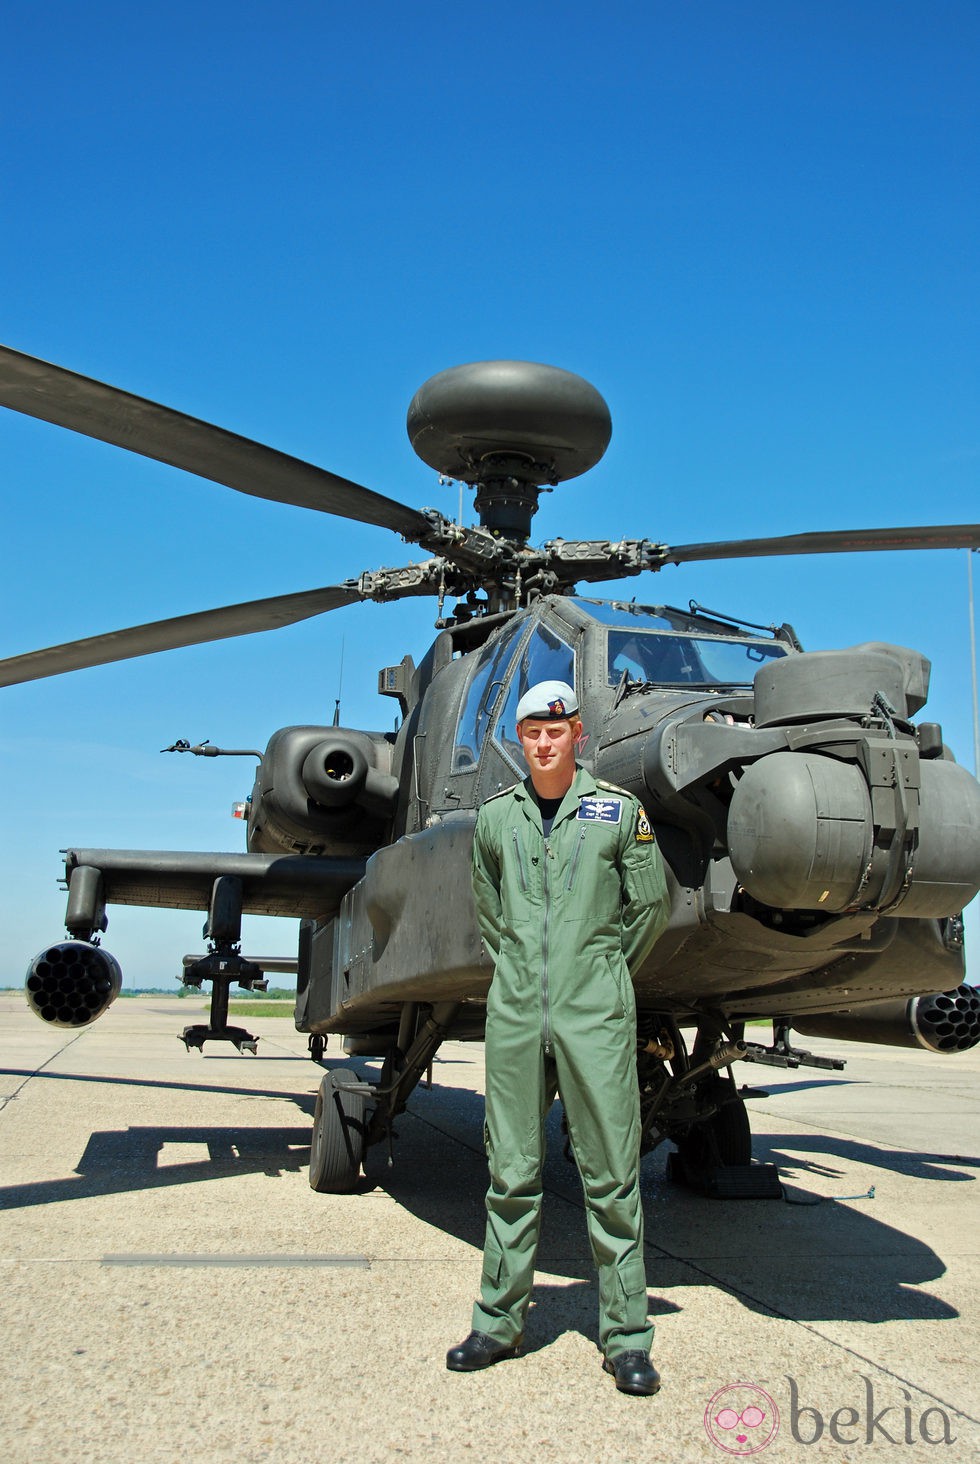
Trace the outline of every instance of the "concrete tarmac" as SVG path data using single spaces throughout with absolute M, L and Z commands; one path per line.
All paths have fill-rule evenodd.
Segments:
M 750 1100 L 756 1159 L 778 1164 L 786 1200 L 711 1201 L 679 1189 L 666 1180 L 664 1146 L 644 1161 L 648 1286 L 663 1388 L 655 1399 L 621 1396 L 599 1366 L 595 1289 L 577 1175 L 562 1157 L 557 1111 L 553 1114 L 538 1276 L 524 1356 L 471 1376 L 447 1372 L 444 1351 L 468 1333 L 483 1237 L 482 1044 L 446 1044 L 398 1125 L 394 1167 L 375 1149 L 359 1194 L 315 1195 L 306 1182 L 311 1115 L 321 1074 L 289 1021 L 263 1018 L 244 1023 L 261 1037 L 257 1058 L 215 1044 L 189 1055 L 176 1035 L 203 1010 L 185 999 L 120 999 L 101 1021 L 76 1033 L 44 1027 L 18 993 L 0 993 L 0 1257 L 3 1266 L 0 1455 L 10 1464 L 157 1461 L 431 1461 L 706 1461 L 760 1454 L 764 1460 L 968 1460 L 980 1446 L 978 1144 L 980 1054 L 953 1057 L 810 1041 L 800 1044 L 849 1059 L 844 1073 L 739 1065 L 739 1080 L 770 1093 Z M 324 1064 L 376 1072 L 376 1064 L 344 1059 L 334 1038 Z

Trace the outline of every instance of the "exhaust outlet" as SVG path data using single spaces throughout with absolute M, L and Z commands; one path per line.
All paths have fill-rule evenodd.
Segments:
M 77 1028 L 90 1024 L 105 1012 L 119 994 L 122 982 L 121 968 L 115 958 L 100 947 L 80 941 L 67 941 L 48 948 L 35 957 L 29 966 L 25 989 L 29 1006 L 44 1022 L 58 1027 Z

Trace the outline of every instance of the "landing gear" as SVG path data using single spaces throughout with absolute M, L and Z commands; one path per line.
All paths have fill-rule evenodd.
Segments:
M 461 1004 L 454 1000 L 425 1008 L 407 1002 L 401 1013 L 397 1043 L 388 1051 L 379 1083 L 359 1083 L 352 1069 L 334 1069 L 322 1078 L 316 1102 L 309 1174 L 310 1187 L 320 1193 L 350 1193 L 356 1188 L 367 1147 L 387 1139 L 390 1147 L 393 1120 L 405 1109 L 409 1096 L 431 1064 L 435 1052 L 453 1028 Z
M 350 1193 L 356 1188 L 366 1147 L 366 1103 L 371 1091 L 367 1084 L 355 1084 L 353 1074 L 346 1070 L 328 1072 L 321 1082 L 317 1097 L 311 1146 L 309 1181 L 312 1190 L 321 1193 Z
M 723 1166 L 750 1165 L 752 1158 L 752 1143 L 749 1117 L 743 1101 L 729 1081 L 716 1081 L 706 1087 L 705 1102 L 719 1104 L 715 1112 L 701 1122 L 694 1125 L 684 1137 L 677 1139 L 678 1152 L 686 1166 L 700 1170 Z
M 678 1147 L 667 1159 L 668 1178 L 717 1198 L 781 1198 L 778 1174 L 774 1165 L 753 1165 L 750 1123 L 743 1096 L 730 1073 L 732 1063 L 747 1054 L 742 1031 L 706 1014 L 701 1018 L 690 1057 L 679 1028 L 670 1018 L 648 1018 L 638 1033 L 638 1070 L 641 1094 L 641 1152 L 645 1153 L 667 1138 Z
M 326 1047 L 326 1038 L 318 1034 L 310 1034 L 308 1045 L 311 1060 L 315 1063 L 319 1064 L 322 1060 Z

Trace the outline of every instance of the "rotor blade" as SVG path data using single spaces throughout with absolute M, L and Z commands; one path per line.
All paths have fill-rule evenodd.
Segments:
M 778 537 L 725 541 L 662 547 L 662 562 L 679 564 L 688 562 L 770 556 L 873 551 L 980 547 L 980 524 L 966 525 L 915 526 L 880 529 L 860 529 L 814 532 Z
M 163 462 L 255 497 L 325 512 L 394 530 L 413 541 L 431 527 L 427 519 L 415 510 L 324 469 L 150 401 L 0 345 L 0 405 Z
M 0 686 L 11 685 L 162 651 L 219 640 L 285 626 L 365 598 L 355 586 L 339 585 L 267 598 L 186 615 L 98 635 L 0 660 Z

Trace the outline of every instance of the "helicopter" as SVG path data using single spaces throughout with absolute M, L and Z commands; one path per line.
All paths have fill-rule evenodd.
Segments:
M 26 997 L 39 1018 L 58 1027 L 79 1028 L 101 1017 L 121 990 L 122 968 L 101 942 L 113 903 L 206 911 L 206 953 L 184 957 L 184 984 L 212 983 L 209 1021 L 183 1029 L 187 1050 L 222 1041 L 255 1054 L 257 1038 L 228 1022 L 230 988 L 264 989 L 268 970 L 296 970 L 295 1024 L 319 1064 L 329 1035 L 340 1037 L 345 1055 L 382 1059 L 376 1080 L 333 1067 L 320 1082 L 311 1140 L 310 1185 L 319 1192 L 354 1191 L 369 1149 L 385 1141 L 444 1040 L 480 1040 L 493 967 L 478 934 L 468 872 L 476 812 L 483 800 L 526 776 L 514 712 L 528 686 L 552 678 L 575 687 L 585 728 L 577 757 L 594 775 L 637 796 L 649 815 L 666 867 L 672 907 L 669 925 L 635 978 L 642 1151 L 671 1141 L 670 1173 L 708 1194 L 732 1197 L 775 1194 L 772 1166 L 751 1164 L 751 1129 L 734 1065 L 843 1067 L 842 1061 L 793 1045 L 793 1034 L 909 1046 L 949 1055 L 980 1042 L 980 995 L 964 982 L 963 910 L 980 888 L 980 784 L 951 757 L 938 724 L 918 718 L 929 691 L 929 661 L 917 651 L 877 641 L 835 651 L 805 651 L 790 624 L 761 628 L 712 610 L 594 599 L 579 588 L 659 570 L 669 564 L 778 555 L 980 546 L 980 525 L 845 530 L 672 546 L 646 539 L 529 542 L 540 493 L 596 466 L 611 439 L 610 409 L 594 385 L 558 367 L 504 359 L 456 366 L 431 377 L 412 398 L 406 425 L 414 452 L 443 478 L 474 488 L 478 524 L 466 526 L 429 507 L 420 511 L 305 461 L 10 348 L 0 347 L 0 405 L 158 460 L 251 495 L 386 528 L 427 552 L 424 562 L 364 572 L 339 584 L 178 616 L 0 660 L 0 686 L 285 625 L 358 602 L 435 597 L 437 637 L 417 666 L 411 655 L 378 671 L 378 692 L 399 706 L 395 732 L 310 724 L 277 729 L 261 754 L 245 816 L 246 852 L 224 853 L 69 848 L 65 853 L 67 939 L 46 947 L 29 965 Z M 299 918 L 296 958 L 252 958 L 242 951 L 243 913 Z M 166 750 L 211 757 L 244 752 L 181 742 Z M 771 1043 L 754 1040 L 758 1020 L 772 1021 Z

